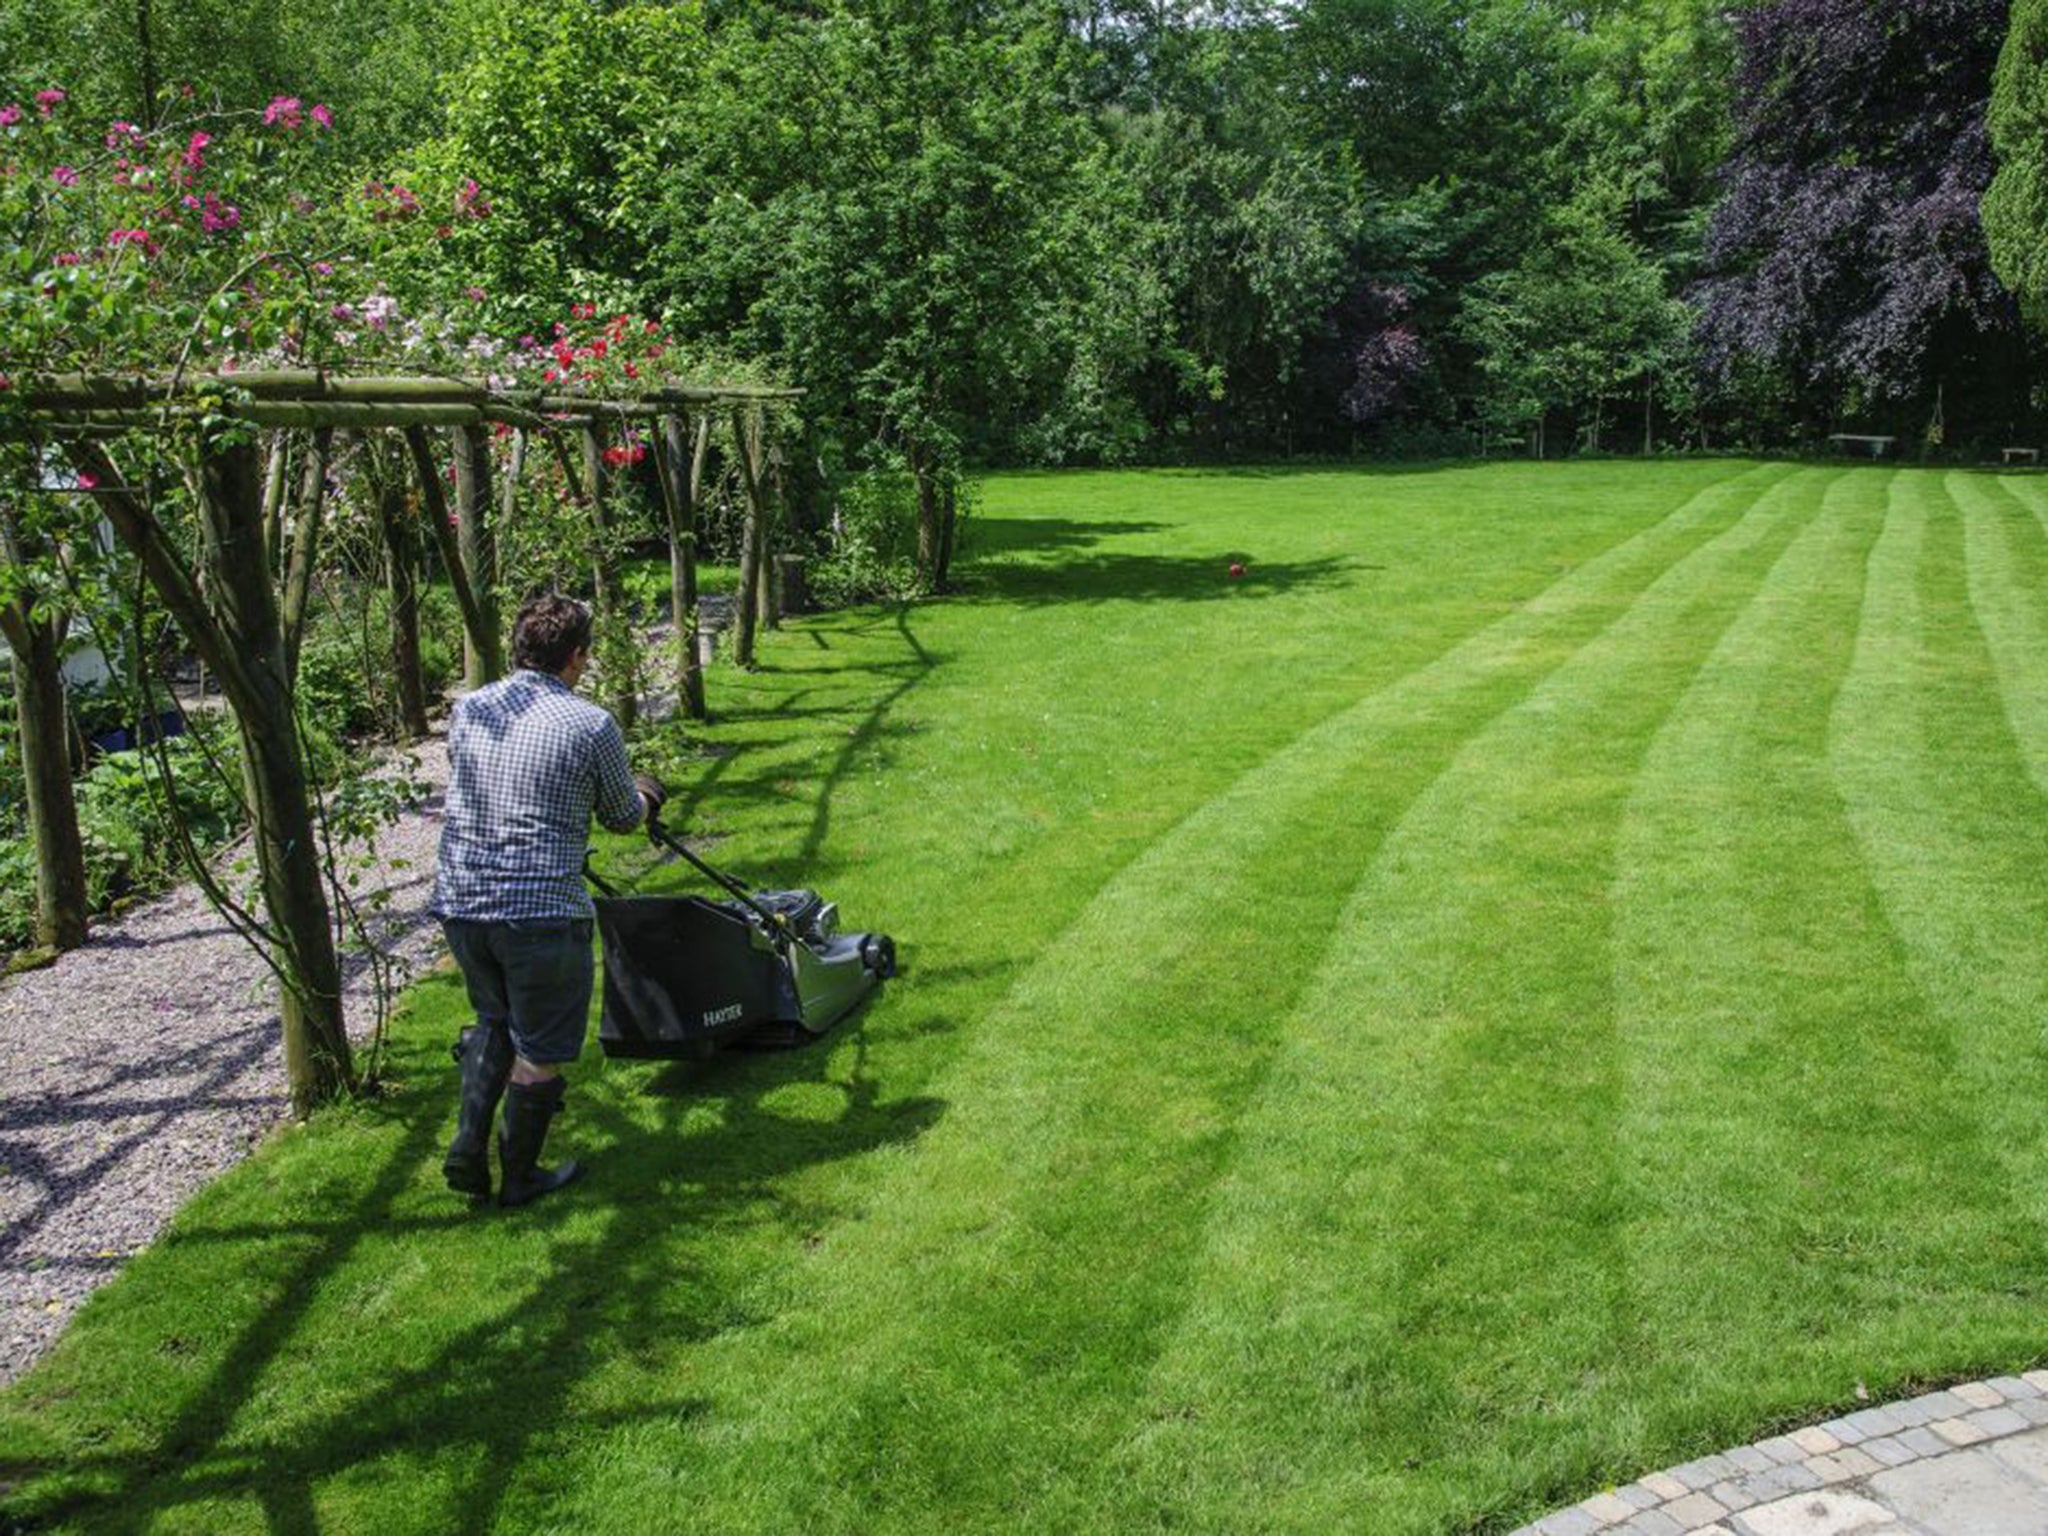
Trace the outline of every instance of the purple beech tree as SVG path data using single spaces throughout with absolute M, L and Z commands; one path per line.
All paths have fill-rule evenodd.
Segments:
M 1735 141 L 1723 174 L 1725 193 L 1709 227 L 1699 333 L 1706 371 L 1719 384 L 1759 369 L 1782 376 L 1810 421 L 1847 408 L 1933 404 L 1939 385 L 1978 387 L 1993 358 L 2010 359 L 2017 335 L 2015 306 L 1992 272 L 1978 206 L 1994 170 L 1984 118 L 2008 0 L 1772 0 L 1739 17 Z

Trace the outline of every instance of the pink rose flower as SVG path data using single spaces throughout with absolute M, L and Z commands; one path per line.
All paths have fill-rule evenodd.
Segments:
M 96 476 L 88 472 L 79 472 L 76 476 L 76 488 L 82 491 L 90 491 L 96 489 L 99 483 Z
M 19 122 L 24 115 L 21 106 L 11 103 L 0 109 L 0 128 L 10 127 Z
M 38 92 L 35 98 L 40 114 L 46 118 L 52 115 L 56 106 L 66 100 L 66 94 L 63 90 L 53 88 Z
M 315 124 L 324 129 L 331 129 L 334 125 L 334 117 L 330 108 L 323 103 L 315 105 L 311 110 L 310 115 Z
M 300 98 L 281 95 L 272 99 L 264 111 L 263 120 L 264 126 L 281 126 L 290 132 L 297 129 L 303 124 L 303 110 Z
M 143 138 L 141 130 L 135 125 L 124 120 L 116 120 L 110 124 L 105 139 L 105 145 L 109 150 L 118 149 L 126 145 L 139 144 Z
M 79 174 L 76 169 L 68 165 L 59 165 L 53 168 L 51 175 L 52 180 L 61 186 L 68 187 L 75 186 L 79 179 Z
M 204 132 L 194 132 L 191 136 L 183 156 L 183 162 L 187 168 L 195 171 L 203 168 L 204 162 L 203 150 L 212 142 L 211 135 Z

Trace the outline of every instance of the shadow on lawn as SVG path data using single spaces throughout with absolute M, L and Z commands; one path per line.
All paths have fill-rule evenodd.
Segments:
M 1252 550 L 1181 555 L 1103 550 L 1103 542 L 1121 535 L 1165 532 L 1175 525 L 1147 522 L 979 518 L 971 524 L 974 559 L 967 565 L 961 593 L 966 599 L 1030 605 L 1121 601 L 1182 602 L 1245 601 L 1345 586 L 1354 572 L 1373 568 L 1345 556 L 1285 561 L 1260 561 Z M 1246 563 L 1244 577 L 1232 580 L 1227 569 L 1234 557 Z M 1011 558 L 1041 554 L 1049 559 Z
M 452 1075 L 425 1044 L 408 1054 L 419 1086 L 384 1106 L 395 1136 L 354 1197 L 327 1219 L 183 1230 L 176 1245 L 246 1245 L 252 1271 L 271 1267 L 264 1248 L 305 1248 L 285 1265 L 274 1298 L 239 1321 L 240 1335 L 145 1453 L 66 1456 L 54 1467 L 0 1460 L 0 1486 L 48 1471 L 74 1474 L 93 1485 L 35 1516 L 84 1518 L 95 1529 L 140 1533 L 166 1513 L 208 1498 L 255 1498 L 272 1533 L 309 1536 L 321 1529 L 314 1501 L 321 1484 L 393 1457 L 424 1458 L 456 1450 L 467 1473 L 444 1514 L 420 1510 L 437 1528 L 479 1533 L 493 1527 L 522 1464 L 595 1429 L 696 1419 L 713 1405 L 688 1395 L 593 1411 L 572 1406 L 579 1386 L 599 1367 L 758 1324 L 707 1278 L 692 1277 L 676 1237 L 749 1219 L 785 1226 L 794 1245 L 815 1216 L 778 1198 L 777 1183 L 796 1170 L 916 1139 L 943 1114 L 943 1102 L 923 1097 L 884 1102 L 858 1057 L 837 1120 L 789 1119 L 762 1106 L 777 1088 L 817 1080 L 821 1051 L 725 1056 L 706 1064 L 591 1076 L 573 1092 L 560 1150 L 588 1152 L 593 1171 L 579 1189 L 521 1212 L 467 1211 L 451 1193 L 447 1212 L 407 1218 L 400 1206 L 434 1183 L 452 1101 Z M 327 1282 L 367 1243 L 399 1234 L 426 1244 L 462 1243 L 487 1222 L 519 1223 L 547 1253 L 543 1278 L 518 1277 L 525 1295 L 507 1312 L 476 1296 L 476 1322 L 437 1335 L 438 1347 L 360 1389 L 333 1392 L 269 1432 L 242 1421 L 252 1404 L 278 1390 L 265 1376 L 274 1363 L 308 1347 L 347 1348 L 347 1335 L 302 1340 L 301 1329 Z M 716 1128 L 683 1130 L 683 1117 L 709 1103 L 723 1115 Z

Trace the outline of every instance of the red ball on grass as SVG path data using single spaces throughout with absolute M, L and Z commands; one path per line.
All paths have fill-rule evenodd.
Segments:
M 1246 573 L 1246 566 L 1240 562 L 1232 562 L 1228 567 L 1228 574 L 1231 579 L 1241 579 Z

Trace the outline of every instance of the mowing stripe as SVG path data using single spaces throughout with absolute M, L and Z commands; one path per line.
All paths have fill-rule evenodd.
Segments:
M 1998 699 L 1998 678 L 1985 633 L 2003 628 L 2011 613 L 1994 604 L 1980 629 L 1965 573 L 1962 520 L 1937 482 L 1918 477 L 1897 482 L 1886 529 L 1873 553 L 1855 661 L 1834 712 L 1828 741 L 1831 765 L 1889 921 L 1905 945 L 1910 970 L 1954 1042 L 1956 1090 L 1976 1105 L 1982 1135 L 2012 1189 L 2011 1236 L 2038 1251 L 2048 1211 L 2048 1059 L 2041 1030 L 2048 1015 L 2048 833 L 2023 755 Z M 1979 540 L 1980 582 L 1995 590 L 1997 548 Z M 1952 1370 L 1994 1361 L 1955 1360 Z
M 1949 474 L 1943 484 L 1963 523 L 1970 603 L 1977 613 L 1995 667 L 2005 714 L 2037 789 L 2048 792 L 2048 536 L 2030 505 L 2007 481 L 1982 474 Z
M 1343 899 L 1400 809 L 1435 778 L 1464 740 L 1637 602 L 1644 586 L 1682 585 L 1791 536 L 1795 486 L 1817 487 L 1826 477 L 1770 471 L 1721 487 L 1435 663 L 1303 736 L 1155 845 L 1102 891 L 1056 949 L 1021 980 L 954 1069 L 931 1086 L 952 1107 L 866 1221 L 827 1238 L 803 1286 L 838 1298 L 762 1331 L 788 1356 L 793 1378 L 774 1387 L 775 1417 L 719 1425 L 705 1476 L 769 1454 L 812 1469 L 779 1481 L 800 1503 L 766 1523 L 851 1526 L 873 1520 L 879 1498 L 899 1520 L 943 1482 L 950 1507 L 1010 1508 L 1020 1478 L 1042 1493 L 1033 1521 L 1084 1519 L 1088 1480 L 1070 1475 L 1079 1443 L 1111 1444 L 1126 1430 L 1130 1394 L 1185 1300 L 1180 1278 L 1200 1224 L 1160 1218 L 1202 1201 L 1231 1144 L 1233 1115 L 1255 1084 L 1292 976 L 1310 974 Z M 933 1418 L 932 1451 L 899 1434 L 880 1485 L 848 1483 L 875 1455 L 860 1426 L 877 1418 L 900 1425 L 906 1400 Z M 1214 911 L 1243 911 L 1243 940 L 1187 949 L 1185 934 L 1215 931 Z M 1169 1055 L 1143 1023 L 1152 1012 L 1182 1019 Z M 732 1374 L 760 1388 L 758 1338 Z M 960 1440 L 986 1425 L 986 1453 L 963 1453 Z M 1094 1298 L 1076 1321 L 1076 1291 Z
M 1240 1152 L 1218 1194 L 1194 1305 L 1152 1380 L 1148 1421 L 1118 1459 L 1130 1525 L 1191 1522 L 1235 1488 L 1268 1529 L 1338 1529 L 1370 1506 L 1375 1530 L 1429 1530 L 1476 1515 L 1506 1479 L 1495 1466 L 1490 1491 L 1460 1453 L 1465 1431 L 1530 1403 L 1604 1358 L 1612 1343 L 1605 1227 L 1613 1202 L 1609 1143 L 1615 1091 L 1607 1002 L 1606 848 L 1584 842 L 1587 820 L 1617 824 L 1636 759 L 1716 637 L 1760 588 L 1783 582 L 1784 554 L 1833 476 L 1805 473 L 1780 502 L 1784 516 L 1753 518 L 1666 573 L 1626 615 L 1468 744 L 1401 821 L 1352 898 L 1316 985 L 1285 1027 L 1284 1050 L 1241 1127 Z M 1520 1013 L 1502 1018 L 1497 1001 L 1520 985 Z M 1488 1425 L 1519 1453 L 1536 1437 Z M 1291 1448 L 1283 1465 L 1250 1451 L 1276 1443 Z
M 1566 1497 L 1753 1434 L 1774 1420 L 1814 1418 L 1862 1379 L 1880 1396 L 1923 1371 L 1944 1371 L 1942 1287 L 1962 1283 L 1975 1303 L 2025 1275 L 2029 1256 L 2010 1240 L 2006 1191 L 1954 1079 L 1955 1043 L 1913 978 L 1826 762 L 1829 723 L 1855 655 L 1859 620 L 1879 598 L 1863 589 L 1891 493 L 1873 471 L 1804 560 L 1796 600 L 1758 606 L 1730 635 L 1653 748 L 1630 805 L 1615 896 L 1618 1030 L 1627 1066 L 1622 1145 L 1628 1319 L 1640 1343 L 1588 1390 L 1588 1421 L 1630 1424 L 1626 1441 L 1584 1446 L 1545 1492 Z M 1664 1414 L 1629 1423 L 1629 1403 L 1662 1404 Z

